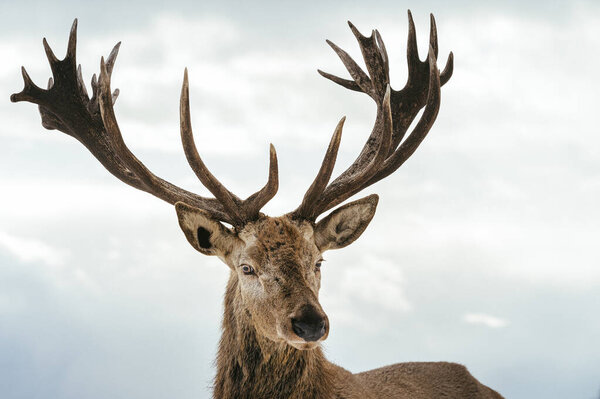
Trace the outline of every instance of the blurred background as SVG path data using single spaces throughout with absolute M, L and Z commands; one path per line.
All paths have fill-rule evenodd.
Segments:
M 83 2 L 65 0 L 17 2 L 2 0 L 0 16 L 0 371 L 0 396 L 7 399 L 210 398 L 227 267 L 194 251 L 178 228 L 173 207 L 114 179 L 77 141 L 59 132 L 42 129 L 35 105 L 9 103 L 9 95 L 23 88 L 19 67 L 24 64 L 35 82 L 43 86 L 51 75 L 40 39 L 45 36 L 58 56 L 63 56 L 72 20 L 79 17 L 78 58 L 87 82 L 116 42 L 123 41 L 113 76 L 113 87 L 122 90 L 115 108 L 126 143 L 155 174 L 198 193 L 207 193 L 187 166 L 179 141 L 178 101 L 184 66 L 189 68 L 192 116 L 199 150 L 212 171 L 239 196 L 246 196 L 266 182 L 269 141 L 277 147 L 280 164 L 280 191 L 264 210 L 273 216 L 295 209 L 315 175 L 335 125 L 344 114 L 347 118 L 336 174 L 353 162 L 370 131 L 375 117 L 375 104 L 366 95 L 348 91 L 318 76 L 317 68 L 346 77 L 344 67 L 324 41 L 327 37 L 360 60 L 360 51 L 345 21 L 350 19 L 364 34 L 379 28 L 391 58 L 392 88 L 401 89 L 406 79 L 407 8 L 414 13 L 421 55 L 426 54 L 430 11 L 437 17 L 441 65 L 451 49 L 455 55 L 455 75 L 442 90 L 442 105 L 436 124 L 416 154 L 393 175 L 360 194 L 379 193 L 381 198 L 376 217 L 361 238 L 347 249 L 325 253 L 321 299 L 331 321 L 331 333 L 324 346 L 329 359 L 355 372 L 397 362 L 446 360 L 465 364 L 478 379 L 510 398 L 600 398 L 600 254 L 597 246 L 600 233 L 600 141 L 597 124 L 600 51 L 600 7 L 596 1 L 452 1 L 291 2 L 121 1 Z

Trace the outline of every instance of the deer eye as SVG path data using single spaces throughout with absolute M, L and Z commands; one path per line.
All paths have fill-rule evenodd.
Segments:
M 321 265 L 322 267 L 322 262 L 325 260 L 321 259 L 317 261 L 315 265 L 315 271 L 320 271 Z
M 255 271 L 253 267 L 249 265 L 245 264 L 244 263 L 241 267 L 242 271 L 245 275 L 254 275 L 255 273 Z

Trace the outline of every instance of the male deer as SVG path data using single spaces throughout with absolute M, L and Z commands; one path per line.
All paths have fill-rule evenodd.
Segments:
M 377 115 L 373 129 L 361 153 L 350 167 L 329 184 L 341 137 L 344 118 L 338 123 L 318 174 L 298 208 L 280 217 L 269 217 L 259 211 L 274 196 L 278 188 L 278 170 L 275 149 L 271 144 L 268 182 L 264 187 L 243 201 L 223 186 L 205 166 L 195 147 L 190 120 L 187 69 L 184 76 L 180 102 L 181 136 L 186 157 L 192 169 L 215 198 L 201 197 L 156 176 L 139 161 L 124 143 L 112 108 L 119 91 L 111 93 L 110 80 L 119 45 L 115 46 L 106 61 L 101 60 L 99 79 L 91 78 L 92 97 L 88 96 L 80 68 L 76 66 L 76 19 L 71 30 L 65 59 L 58 60 L 44 38 L 43 45 L 53 73 L 46 91 L 35 85 L 23 68 L 24 90 L 11 96 L 12 102 L 25 101 L 38 104 L 44 128 L 59 130 L 77 139 L 115 176 L 127 184 L 175 205 L 179 223 L 189 243 L 202 254 L 218 256 L 231 270 L 226 290 L 221 338 L 217 358 L 217 373 L 214 384 L 215 398 L 447 398 L 502 398 L 496 392 L 481 384 L 461 365 L 450 363 L 402 363 L 354 375 L 325 359 L 319 344 L 328 337 L 329 321 L 318 300 L 322 254 L 327 250 L 346 247 L 361 235 L 374 215 L 379 196 L 372 195 L 341 206 L 317 222 L 318 216 L 395 171 L 412 155 L 432 127 L 440 106 L 440 87 L 450 79 L 453 68 L 452 52 L 442 73 L 436 66 L 438 47 L 435 21 L 432 15 L 428 56 L 424 62 L 419 59 L 414 24 L 409 11 L 408 58 L 408 82 L 401 91 L 390 89 L 388 55 L 378 30 L 366 38 L 350 23 L 350 28 L 358 41 L 368 72 L 364 72 L 346 52 L 328 41 L 353 78 L 348 80 L 320 71 L 321 75 L 349 89 L 367 93 L 377 103 Z M 423 107 L 423 114 L 411 133 L 404 139 L 409 126 Z

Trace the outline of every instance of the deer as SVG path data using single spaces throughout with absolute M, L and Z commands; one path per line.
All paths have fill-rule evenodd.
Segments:
M 462 364 L 444 362 L 412 362 L 395 364 L 369 371 L 353 374 L 325 358 L 321 344 L 329 335 L 330 322 L 319 301 L 323 252 L 348 246 L 363 233 L 374 216 L 379 197 L 375 194 L 338 206 L 351 197 L 396 171 L 416 150 L 432 128 L 440 107 L 441 88 L 453 74 L 453 55 L 451 51 L 442 72 L 437 68 L 438 42 L 435 18 L 430 14 L 430 37 L 427 57 L 423 62 L 418 55 L 415 24 L 408 10 L 407 82 L 400 91 L 391 90 L 388 55 L 379 31 L 374 30 L 366 37 L 349 21 L 349 27 L 357 40 L 366 66 L 366 72 L 343 50 L 330 41 L 326 41 L 342 61 L 352 79 L 346 79 L 318 70 L 322 76 L 347 89 L 367 94 L 376 103 L 377 111 L 373 129 L 356 160 L 331 182 L 345 118 L 337 124 L 316 177 L 296 209 L 279 217 L 268 216 L 260 210 L 278 191 L 278 160 L 274 146 L 270 144 L 268 178 L 265 186 L 244 200 L 227 189 L 209 170 L 200 156 L 194 141 L 190 114 L 188 72 L 185 68 L 180 99 L 180 130 L 184 153 L 191 169 L 214 197 L 202 197 L 156 176 L 125 145 L 113 108 L 120 91 L 111 91 L 111 76 L 120 45 L 120 41 L 105 60 L 101 57 L 99 78 L 92 76 L 90 97 L 76 61 L 77 18 L 71 26 L 65 59 L 59 60 L 44 37 L 43 44 L 52 72 L 46 90 L 38 87 L 22 67 L 24 90 L 11 96 L 11 102 L 27 101 L 38 105 L 42 126 L 47 129 L 58 130 L 79 140 L 108 171 L 123 182 L 174 205 L 180 227 L 191 246 L 204 255 L 216 256 L 230 268 L 225 294 L 221 336 L 218 348 L 213 393 L 215 399 L 308 398 L 328 399 L 423 398 L 503 398 L 500 394 L 476 380 Z M 408 135 L 407 131 L 422 109 L 422 114 Z

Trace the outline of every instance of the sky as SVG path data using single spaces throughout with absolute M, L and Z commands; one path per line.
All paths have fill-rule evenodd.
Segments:
M 403 361 L 450 361 L 465 364 L 476 378 L 510 398 L 600 398 L 600 254 L 597 247 L 600 234 L 600 142 L 597 125 L 600 49 L 600 5 L 591 1 L 536 1 L 302 2 L 207 2 L 199 1 L 11 2 L 0 0 L 0 16 L 0 178 L 0 391 L 2 398 L 209 398 L 228 268 L 218 260 L 197 254 L 180 232 L 172 206 L 125 185 L 108 173 L 78 142 L 59 132 L 42 129 L 35 105 L 10 103 L 9 95 L 22 89 L 20 66 L 24 64 L 34 81 L 43 86 L 50 74 L 41 41 L 45 36 L 59 57 L 64 53 L 72 19 L 79 18 L 78 58 L 87 82 L 116 42 L 123 41 L 112 79 L 121 92 L 114 108 L 127 145 L 157 175 L 200 194 L 207 194 L 188 167 L 179 142 L 178 102 L 184 67 L 189 69 L 192 118 L 199 150 L 212 172 L 241 197 L 252 193 L 266 181 L 269 142 L 277 147 L 280 169 L 280 191 L 263 211 L 275 216 L 295 209 L 313 178 L 338 119 L 347 116 L 335 175 L 354 161 L 371 129 L 375 114 L 374 103 L 364 94 L 350 92 L 318 76 L 317 68 L 346 77 L 343 66 L 324 41 L 329 38 L 359 60 L 361 54 L 345 21 L 350 20 L 363 32 L 379 28 L 390 54 L 392 87 L 400 90 L 406 79 L 405 53 L 408 7 L 414 15 L 421 55 L 426 52 L 429 12 L 436 14 L 442 61 L 451 50 L 455 57 L 455 75 L 442 89 L 442 107 L 432 131 L 418 150 L 397 172 L 353 198 L 378 192 L 380 200 L 376 216 L 360 239 L 345 249 L 326 253 L 320 299 L 332 326 L 324 346 L 328 359 L 354 372 Z

